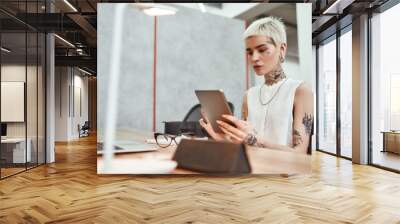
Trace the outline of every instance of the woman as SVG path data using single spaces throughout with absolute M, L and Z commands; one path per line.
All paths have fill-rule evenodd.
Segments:
M 221 129 L 225 133 L 221 134 L 215 132 L 209 122 L 200 119 L 200 124 L 209 134 L 214 140 L 228 140 L 235 143 L 243 143 L 254 146 L 306 153 L 312 132 L 313 120 L 313 94 L 310 88 L 303 82 L 287 78 L 285 73 L 282 68 L 287 48 L 285 25 L 279 19 L 271 17 L 266 17 L 258 20 L 252 23 L 246 30 L 244 34 L 247 56 L 253 67 L 255 72 L 259 76 L 264 76 L 265 82 L 264 84 L 250 88 L 246 93 L 243 100 L 242 111 L 242 120 L 229 115 L 223 115 L 225 119 L 228 119 L 237 126 L 235 127 L 223 121 L 217 121 Z

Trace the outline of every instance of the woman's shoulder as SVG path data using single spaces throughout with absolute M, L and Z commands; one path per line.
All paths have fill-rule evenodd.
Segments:
M 257 85 L 250 87 L 246 92 L 245 94 L 248 96 L 253 94 L 252 93 L 256 92 L 261 86 L 262 85 Z
M 296 90 L 296 96 L 313 95 L 313 92 L 311 87 L 308 83 L 303 81 L 297 80 L 299 82 L 297 87 Z
M 293 78 L 288 78 L 287 82 L 291 84 L 296 90 L 296 92 L 305 92 L 303 91 L 308 92 L 312 92 L 312 89 L 310 85 L 306 82 L 302 80 L 292 79 Z
M 287 82 L 293 85 L 298 87 L 299 86 L 303 84 L 305 82 L 303 80 L 299 80 L 290 78 L 287 78 Z

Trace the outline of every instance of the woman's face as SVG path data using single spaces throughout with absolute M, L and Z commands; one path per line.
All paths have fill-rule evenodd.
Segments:
M 280 46 L 275 46 L 271 38 L 266 36 L 256 35 L 258 36 L 251 36 L 246 39 L 246 50 L 248 58 L 253 66 L 254 70 L 257 75 L 263 75 L 267 74 L 272 71 L 275 70 L 280 63 L 280 54 L 283 58 L 286 48 L 286 44 L 280 44 Z

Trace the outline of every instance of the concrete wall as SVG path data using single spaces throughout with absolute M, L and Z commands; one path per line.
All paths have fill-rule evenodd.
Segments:
M 198 103 L 194 93 L 194 89 L 223 89 L 229 101 L 234 103 L 236 110 L 236 116 L 240 114 L 242 98 L 246 88 L 246 76 L 244 43 L 241 37 L 245 28 L 243 21 L 205 14 L 197 10 L 181 8 L 175 16 L 157 17 L 156 63 L 154 63 L 154 43 L 155 19 L 146 15 L 137 9 L 128 7 L 124 15 L 122 50 L 120 76 L 117 128 L 131 128 L 151 131 L 153 124 L 153 96 L 156 100 L 155 110 L 156 114 L 155 122 L 157 131 L 163 131 L 162 121 L 182 120 L 184 116 L 192 106 Z M 115 4 L 98 4 L 98 127 L 99 133 L 101 133 L 107 95 L 110 53 L 114 40 L 112 40 Z M 156 79 L 153 80 L 154 65 L 156 65 Z M 152 85 L 155 80 L 156 86 Z
M 127 127 L 151 130 L 152 126 L 153 72 L 153 52 L 154 18 L 145 15 L 137 10 L 129 7 L 122 16 L 124 21 L 121 57 L 120 78 L 118 105 L 119 105 L 117 127 Z M 115 4 L 103 3 L 105 4 L 98 4 L 98 54 L 97 66 L 98 70 L 97 79 L 98 80 L 97 89 L 98 115 L 97 113 L 98 136 L 101 135 L 102 128 L 107 101 L 108 80 L 110 72 L 110 58 L 113 42 L 112 37 L 115 18 Z
M 191 107 L 199 101 L 193 92 L 197 89 L 223 89 L 227 99 L 233 103 L 235 107 L 235 114 L 239 117 L 243 95 L 246 89 L 246 75 L 244 47 L 244 42 L 242 39 L 242 34 L 245 29 L 245 25 L 243 21 L 202 13 L 197 10 L 180 8 L 178 13 L 174 16 L 164 17 L 160 17 L 158 25 L 157 76 L 157 113 L 156 119 L 157 130 L 162 131 L 163 127 L 162 121 L 182 120 Z

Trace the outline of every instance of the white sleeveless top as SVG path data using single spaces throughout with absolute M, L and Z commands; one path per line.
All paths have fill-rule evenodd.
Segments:
M 271 86 L 268 86 L 264 84 L 250 88 L 247 92 L 248 118 L 247 120 L 254 126 L 258 134 L 262 136 L 270 142 L 277 144 L 286 145 L 292 147 L 293 110 L 294 100 L 296 89 L 302 82 L 302 81 L 286 78 Z M 260 100 L 260 94 L 261 96 L 261 103 Z

